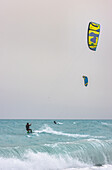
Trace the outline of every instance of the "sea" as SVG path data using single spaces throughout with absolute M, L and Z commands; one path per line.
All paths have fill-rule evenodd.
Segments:
M 37 119 L 29 120 L 21 119 L 11 120 L 1 119 L 0 122 L 0 170 L 112 170 L 112 120 L 55 120 L 58 124 L 54 124 L 54 119 L 48 120 L 43 120 Z M 25 127 L 27 122 L 31 124 L 31 128 L 33 132 L 28 134 Z

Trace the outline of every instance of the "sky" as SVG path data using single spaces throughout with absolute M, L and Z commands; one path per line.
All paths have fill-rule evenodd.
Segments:
M 111 48 L 112 40 L 112 8 L 112 0 L 96 0 L 92 1 L 88 0 L 21 0 L 1 0 L 0 3 L 0 119 L 112 119 L 112 52 Z M 87 43 L 87 34 L 88 24 L 92 21 L 100 24 L 101 28 L 97 50 L 95 52 L 89 49 Z M 88 76 L 89 83 L 87 87 L 84 86 L 82 75 Z

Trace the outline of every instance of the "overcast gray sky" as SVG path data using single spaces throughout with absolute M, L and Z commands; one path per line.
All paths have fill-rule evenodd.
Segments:
M 56 118 L 86 119 L 89 118 L 108 119 L 112 118 L 112 40 L 112 0 L 96 0 L 92 1 L 88 0 L 1 0 L 0 3 L 0 118 Z M 91 21 L 101 24 L 101 29 L 98 46 L 96 52 L 90 50 L 87 45 L 87 34 L 88 24 Z M 88 88 L 83 85 L 83 75 L 87 75 L 89 80 Z

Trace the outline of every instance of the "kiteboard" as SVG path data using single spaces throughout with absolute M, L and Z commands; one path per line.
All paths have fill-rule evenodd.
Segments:
M 26 132 L 29 134 L 30 133 L 34 133 L 32 132 Z
M 30 131 L 27 131 L 28 135 L 30 133 L 33 133 L 31 129 Z

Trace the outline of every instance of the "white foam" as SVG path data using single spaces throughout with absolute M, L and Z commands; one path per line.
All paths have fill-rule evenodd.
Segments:
M 64 145 L 65 143 L 65 145 L 69 144 L 67 145 L 71 144 L 75 144 L 75 142 L 56 142 L 58 143 L 48 144 L 44 144 L 44 146 L 46 146 L 54 148 L 54 147 L 58 147 L 58 145 Z
M 54 155 L 50 155 L 46 153 L 42 153 L 38 152 L 39 153 L 34 153 L 30 151 L 25 155 L 24 155 L 22 159 L 21 160 L 16 158 L 0 158 L 0 170 L 58 170 L 56 169 L 60 170 L 72 167 L 86 167 L 88 166 L 83 163 L 82 163 L 77 160 L 72 160 L 74 159 L 68 156 L 67 155 L 63 157 L 64 156 L 58 155 L 59 156 Z
M 91 165 L 85 164 L 75 159 L 75 160 L 67 155 L 64 156 L 64 157 L 61 155 L 55 156 L 57 155 L 50 155 L 46 153 L 42 153 L 38 152 L 39 153 L 34 153 L 30 151 L 24 155 L 22 159 L 14 158 L 0 158 L 0 170 L 58 170 L 56 169 L 61 170 L 112 170 L 112 165 L 104 165 L 100 167 Z
M 94 166 L 90 167 L 76 168 L 72 168 L 62 169 L 65 170 L 112 170 L 112 165 L 105 165 L 100 167 Z
M 102 125 L 111 126 L 112 126 L 112 124 L 107 123 L 105 122 L 101 122 Z
M 62 154 L 58 155 L 52 155 L 47 153 L 43 153 L 39 152 L 35 153 L 29 150 L 29 151 L 26 152 L 21 159 L 15 158 L 5 158 L 1 157 L 0 160 L 0 170 L 112 170 L 112 165 L 104 165 L 100 167 L 91 165 L 92 164 L 86 164 L 82 162 L 81 162 L 77 159 L 76 158 L 74 159 L 68 155 L 67 154 L 63 155 Z
M 62 125 L 60 124 L 64 124 L 61 122 L 57 122 L 57 124 Z
M 76 124 L 76 122 L 73 122 L 73 124 Z
M 34 132 L 38 134 L 40 133 L 44 133 L 42 132 L 46 133 L 58 135 L 61 135 L 71 137 L 77 138 L 78 137 L 89 137 L 89 135 L 85 135 L 75 134 L 64 133 L 60 131 L 56 131 L 49 127 L 50 126 L 44 125 L 44 127 L 39 130 L 35 130 Z

